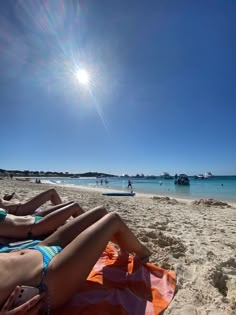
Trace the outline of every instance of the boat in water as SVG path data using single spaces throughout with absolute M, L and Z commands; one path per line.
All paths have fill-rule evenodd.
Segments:
M 160 176 L 161 178 L 166 179 L 173 179 L 173 175 L 172 177 L 168 172 L 163 172 Z
M 206 172 L 204 175 L 205 180 L 206 179 L 210 179 L 209 178 L 213 177 L 212 173 L 210 172 Z
M 203 174 L 197 174 L 199 175 L 195 175 L 194 178 L 197 179 L 204 179 L 205 178 Z
M 188 176 L 185 174 L 181 174 L 175 179 L 174 183 L 177 185 L 190 185 L 190 181 Z

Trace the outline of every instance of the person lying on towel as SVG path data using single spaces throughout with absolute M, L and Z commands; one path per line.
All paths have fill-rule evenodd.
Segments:
M 4 313 L 4 306 L 10 295 L 18 285 L 22 287 L 25 285 L 37 288 L 39 293 L 45 292 L 44 302 L 41 310 L 52 310 L 62 307 L 74 295 L 84 282 L 95 264 L 110 240 L 119 246 L 121 252 L 134 253 L 137 258 L 143 259 L 151 255 L 150 251 L 145 245 L 141 243 L 116 212 L 107 213 L 105 207 L 99 207 L 84 213 L 70 221 L 38 244 L 26 249 L 21 249 L 8 253 L 0 253 L 0 310 Z

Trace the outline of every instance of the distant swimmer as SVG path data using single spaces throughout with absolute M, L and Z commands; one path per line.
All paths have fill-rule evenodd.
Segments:
M 159 184 L 162 185 L 162 181 L 160 181 Z

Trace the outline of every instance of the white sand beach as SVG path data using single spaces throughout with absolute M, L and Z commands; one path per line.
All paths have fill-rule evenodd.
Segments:
M 150 261 L 166 269 L 176 270 L 177 275 L 178 291 L 165 313 L 169 315 L 231 315 L 236 314 L 236 214 L 236 205 L 218 205 L 213 202 L 208 204 L 202 202 L 195 204 L 190 200 L 179 200 L 162 197 L 138 194 L 134 197 L 111 197 L 103 196 L 100 189 L 61 186 L 53 185 L 57 190 L 64 201 L 73 200 L 79 202 L 81 206 L 87 209 L 103 204 L 107 207 L 108 211 L 117 211 L 142 242 L 146 243 L 153 252 Z M 43 190 L 53 187 L 49 184 L 36 184 L 25 181 L 4 179 L 0 181 L 1 196 L 14 191 L 18 200 L 27 200 Z

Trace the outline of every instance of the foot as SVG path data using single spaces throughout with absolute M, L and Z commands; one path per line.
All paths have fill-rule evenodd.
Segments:
M 140 258 L 141 262 L 145 263 L 149 262 L 149 258 L 151 255 L 147 256 L 145 256 Z
M 152 253 L 146 246 L 142 244 L 142 248 L 140 252 L 135 254 L 137 255 L 136 256 L 143 262 L 148 262 L 149 258 L 152 254 Z

